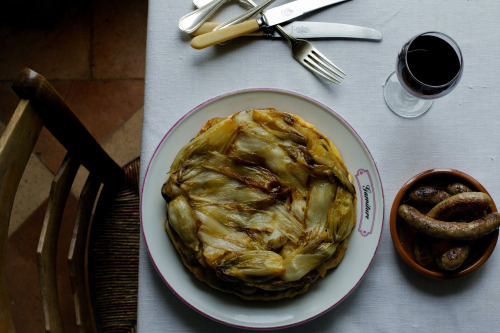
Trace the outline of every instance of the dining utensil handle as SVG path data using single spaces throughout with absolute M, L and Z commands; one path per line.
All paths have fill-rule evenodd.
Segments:
M 197 36 L 193 38 L 191 42 L 191 46 L 196 49 L 201 49 L 220 43 L 227 41 L 246 34 L 254 32 L 260 29 L 259 24 L 257 20 L 250 20 L 222 29 L 214 31 Z
M 204 22 L 198 29 L 191 33 L 192 36 L 197 36 L 208 33 L 213 31 L 215 27 L 216 27 L 221 23 L 217 22 Z M 261 37 L 265 35 L 264 31 L 261 30 L 246 34 L 245 36 L 250 36 Z
M 180 30 L 185 32 L 190 33 L 197 29 L 202 23 L 224 4 L 228 0 L 213 0 L 205 5 L 187 14 L 180 18 L 178 25 Z

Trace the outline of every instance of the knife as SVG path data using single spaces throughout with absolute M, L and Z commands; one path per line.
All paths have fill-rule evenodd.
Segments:
M 378 40 L 382 40 L 382 33 L 377 30 L 365 27 L 353 25 L 336 23 L 298 21 L 294 21 L 284 26 L 290 34 L 296 38 L 312 39 L 317 38 L 344 38 L 355 39 Z M 194 36 L 198 36 L 212 31 L 220 23 L 212 22 L 205 22 L 196 30 L 191 34 Z M 243 35 L 246 36 L 260 36 L 272 38 L 280 38 L 281 36 L 273 29 L 266 29 Z
M 344 2 L 350 0 L 296 0 L 286 4 L 269 9 L 262 13 L 260 18 L 248 20 L 243 22 L 201 35 L 194 37 L 191 42 L 191 46 L 196 49 L 201 49 L 256 31 L 262 28 L 267 28 L 290 20 L 320 8 L 327 6 Z

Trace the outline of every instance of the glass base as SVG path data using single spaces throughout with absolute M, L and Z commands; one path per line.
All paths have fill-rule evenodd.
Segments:
M 402 117 L 409 118 L 414 118 L 423 114 L 429 110 L 434 101 L 430 100 L 417 98 L 406 91 L 399 82 L 396 72 L 393 72 L 387 80 L 384 86 L 384 95 L 385 101 L 389 108 L 396 114 Z

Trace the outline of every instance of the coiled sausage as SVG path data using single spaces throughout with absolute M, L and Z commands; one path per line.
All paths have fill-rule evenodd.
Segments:
M 415 204 L 426 205 L 435 205 L 451 196 L 450 194 L 433 186 L 420 186 L 410 191 L 409 196 L 410 200 Z
M 500 214 L 496 212 L 495 213 L 491 213 L 484 217 L 470 222 L 447 222 L 434 219 L 423 214 L 414 207 L 404 204 L 398 208 L 398 215 L 407 223 L 428 236 L 456 240 L 469 240 L 478 238 L 494 231 L 500 226 Z
M 463 214 L 471 212 L 483 213 L 491 203 L 491 199 L 489 195 L 481 192 L 464 192 L 452 196 L 442 201 L 433 207 L 426 215 L 434 219 L 441 220 L 445 220 L 451 217 L 457 216 L 459 214 Z

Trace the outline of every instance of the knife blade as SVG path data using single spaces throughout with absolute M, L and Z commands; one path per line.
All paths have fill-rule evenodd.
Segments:
M 191 42 L 191 46 L 196 49 L 202 49 L 256 31 L 260 29 L 269 27 L 286 22 L 310 12 L 327 6 L 344 2 L 350 0 L 298 0 L 266 10 L 262 13 L 260 18 L 248 20 L 231 26 L 194 37 Z
M 369 40 L 382 40 L 382 33 L 375 29 L 359 26 L 347 24 L 319 22 L 294 21 L 284 26 L 290 34 L 296 38 L 311 39 L 334 38 L 364 39 Z M 198 36 L 212 31 L 220 23 L 214 22 L 205 22 L 196 30 L 191 34 L 194 36 Z M 274 29 L 266 29 L 244 35 L 244 36 L 248 36 L 276 38 L 282 38 Z

